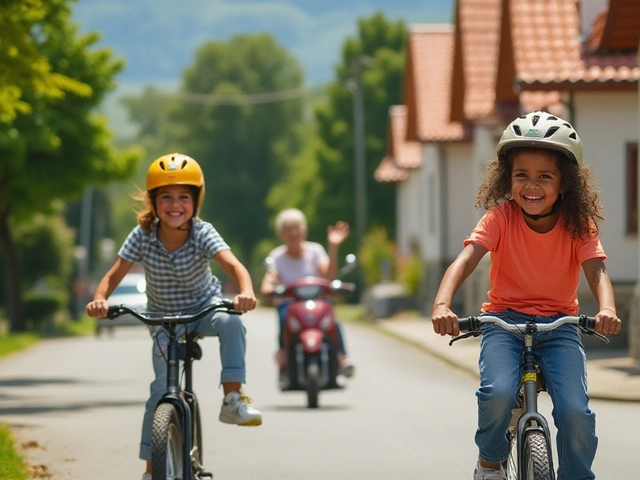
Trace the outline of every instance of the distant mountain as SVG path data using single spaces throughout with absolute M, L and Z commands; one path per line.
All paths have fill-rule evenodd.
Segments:
M 73 18 L 80 26 L 82 32 L 95 31 L 103 33 L 101 45 L 108 46 L 128 63 L 126 68 L 118 77 L 119 87 L 115 97 L 139 91 L 143 85 L 153 84 L 160 88 L 170 88 L 178 85 L 184 68 L 192 63 L 194 50 L 206 41 L 214 39 L 223 40 L 239 33 L 269 32 L 298 59 L 304 70 L 307 84 L 313 85 L 331 80 L 340 57 L 342 44 L 347 36 L 356 35 L 358 18 L 370 16 L 380 10 L 391 20 L 403 19 L 408 25 L 415 23 L 451 23 L 454 0 L 200 0 L 78 0 L 74 7 Z M 108 115 L 122 115 L 112 110 L 114 106 L 107 105 Z

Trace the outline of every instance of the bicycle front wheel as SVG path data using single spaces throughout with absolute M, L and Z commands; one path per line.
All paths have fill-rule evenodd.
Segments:
M 155 412 L 152 430 L 152 480 L 179 480 L 183 479 L 183 468 L 184 464 L 183 451 L 183 435 L 178 415 L 174 406 L 169 403 L 161 403 L 157 408 Z
M 545 437 L 542 432 L 536 431 L 531 431 L 526 433 L 524 440 L 524 448 L 523 452 L 524 456 L 524 470 L 521 478 L 528 480 L 553 480 L 552 475 L 550 457 L 547 447 L 547 443 Z
M 191 460 L 194 474 L 199 474 L 202 470 L 203 462 L 202 451 L 203 453 L 201 419 L 199 405 L 195 397 L 191 404 L 191 408 L 193 417 L 193 432 L 191 456 Z
M 508 434 L 509 442 L 509 454 L 506 461 L 504 462 L 504 466 L 507 480 L 519 480 L 518 473 L 518 455 L 516 433 L 514 430 L 509 430 Z

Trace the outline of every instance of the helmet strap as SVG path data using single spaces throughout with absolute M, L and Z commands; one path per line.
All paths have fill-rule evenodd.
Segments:
M 556 212 L 556 204 L 554 203 L 550 212 L 540 215 L 534 215 L 528 214 L 525 210 L 521 208 L 523 215 L 535 221 L 536 221 L 543 218 L 548 217 L 552 215 Z

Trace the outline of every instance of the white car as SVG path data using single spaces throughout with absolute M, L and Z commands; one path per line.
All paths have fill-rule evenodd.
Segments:
M 108 300 L 110 306 L 121 304 L 141 312 L 147 311 L 146 283 L 144 273 L 128 273 L 122 280 L 110 296 Z M 96 326 L 96 332 L 99 336 L 103 330 L 107 329 L 109 334 L 113 334 L 113 330 L 115 326 L 136 325 L 143 325 L 139 320 L 130 315 L 123 315 L 113 320 L 105 319 L 98 319 Z

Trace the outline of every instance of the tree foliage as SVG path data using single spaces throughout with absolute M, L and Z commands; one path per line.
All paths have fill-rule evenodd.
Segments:
M 20 99 L 28 108 L 18 108 L 13 119 L 0 123 L 0 207 L 0 247 L 5 263 L 7 283 L 7 305 L 13 328 L 18 331 L 24 328 L 21 306 L 22 277 L 16 256 L 12 228 L 18 224 L 27 221 L 36 213 L 53 213 L 57 201 L 77 199 L 86 187 L 124 178 L 131 172 L 141 155 L 134 148 L 116 153 L 111 143 L 111 134 L 106 125 L 106 120 L 93 112 L 108 91 L 113 90 L 115 75 L 123 68 L 123 62 L 115 58 L 109 50 L 94 48 L 99 38 L 95 33 L 79 35 L 76 26 L 70 22 L 70 0 L 60 0 L 40 3 L 33 0 L 24 4 L 29 8 L 39 4 L 44 10 L 37 23 L 16 21 L 12 36 L 2 37 L 4 51 L 31 47 L 34 58 L 46 60 L 48 66 L 35 68 L 41 73 L 45 70 L 44 78 L 63 80 L 64 85 L 52 82 L 61 89 L 47 93 L 39 82 L 37 75 L 5 74 L 5 86 L 20 92 Z M 2 6 L 16 7 L 21 2 L 10 2 Z M 5 64 L 0 66 L 0 71 L 6 71 Z M 25 66 L 17 65 L 18 71 Z
M 266 203 L 267 192 L 276 181 L 282 178 L 287 157 L 294 155 L 300 148 L 300 138 L 294 127 L 302 121 L 302 102 L 298 99 L 283 100 L 279 96 L 255 100 L 254 94 L 286 91 L 301 88 L 303 80 L 302 70 L 297 61 L 268 34 L 237 35 L 226 41 L 209 41 L 196 50 L 194 63 L 184 71 L 181 90 L 185 94 L 203 94 L 211 97 L 200 102 L 178 102 L 170 114 L 171 128 L 177 146 L 200 163 L 205 173 L 206 191 L 201 216 L 215 225 L 229 242 L 240 247 L 237 255 L 247 260 L 258 241 L 270 233 Z
M 46 35 L 56 28 L 69 12 L 69 0 L 4 0 L 0 5 L 0 79 L 0 122 L 9 122 L 19 114 L 31 113 L 31 105 L 22 98 L 25 88 L 47 98 L 61 98 L 67 90 L 79 95 L 89 95 L 90 91 L 87 85 L 53 70 L 46 55 L 40 50 L 37 36 Z
M 327 98 L 318 103 L 314 110 L 315 138 L 291 164 L 289 176 L 271 190 L 268 201 L 273 212 L 294 206 L 302 209 L 308 216 L 310 236 L 319 240 L 325 239 L 327 225 L 342 219 L 355 226 L 355 183 L 353 117 L 353 97 L 348 83 L 353 80 L 355 63 L 361 55 L 370 58 L 369 66 L 362 71 L 362 85 L 364 101 L 367 206 L 369 226 L 384 225 L 390 233 L 394 231 L 395 189 L 374 181 L 373 174 L 384 155 L 388 123 L 388 108 L 401 102 L 402 82 L 405 58 L 405 46 L 408 33 L 403 21 L 388 21 L 381 12 L 367 18 L 359 19 L 357 37 L 347 38 L 342 49 L 342 60 L 336 68 L 336 79 L 326 87 Z M 353 234 L 345 248 L 355 251 L 355 239 Z

